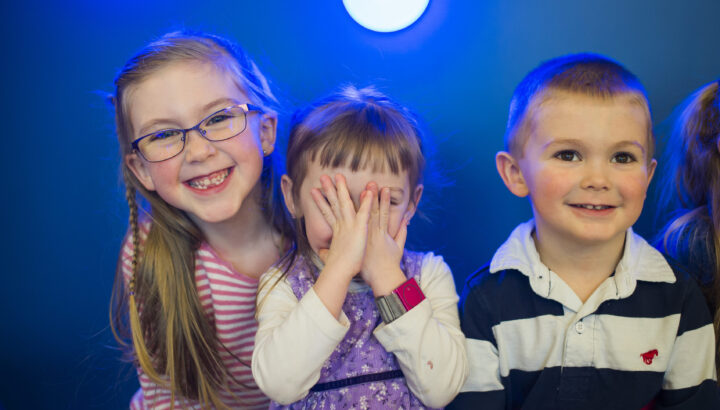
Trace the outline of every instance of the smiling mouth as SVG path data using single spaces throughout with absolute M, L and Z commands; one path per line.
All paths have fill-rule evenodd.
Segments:
M 205 190 L 219 185 L 223 183 L 226 179 L 230 173 L 231 168 L 227 168 L 207 175 L 191 179 L 185 182 L 187 184 L 191 187 L 195 189 L 201 190 Z
M 605 205 L 582 204 L 581 204 L 568 204 L 572 207 L 583 209 L 592 210 L 603 210 L 615 208 L 615 206 Z

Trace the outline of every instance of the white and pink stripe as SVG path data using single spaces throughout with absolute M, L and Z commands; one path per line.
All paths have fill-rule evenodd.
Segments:
M 267 409 L 269 402 L 268 398 L 259 390 L 253 378 L 250 366 L 257 324 L 255 317 L 255 297 L 258 284 L 258 280 L 240 274 L 218 256 L 207 243 L 203 243 L 195 255 L 196 266 L 195 275 L 196 283 L 201 303 L 211 322 L 215 325 L 217 338 L 230 352 L 219 346 L 220 355 L 225 366 L 240 384 L 228 381 L 231 393 L 223 391 L 219 393 L 222 401 L 232 408 L 253 409 Z M 137 369 L 141 387 L 132 399 L 130 406 L 132 410 L 147 409 L 169 409 L 171 405 L 170 391 L 151 382 L 141 369 Z M 126 283 L 131 278 L 131 263 L 134 247 L 129 234 L 122 249 L 122 268 Z M 202 404 L 180 397 L 175 397 L 175 408 L 202 409 Z M 150 222 L 141 223 L 140 238 L 143 244 L 149 230 Z

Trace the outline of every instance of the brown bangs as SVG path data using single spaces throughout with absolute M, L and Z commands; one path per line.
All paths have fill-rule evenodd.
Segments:
M 368 169 L 377 172 L 387 171 L 397 174 L 403 171 L 407 171 L 411 187 L 421 183 L 422 174 L 425 164 L 417 129 L 402 114 L 371 103 L 347 103 L 339 104 L 335 103 L 315 110 L 292 130 L 292 143 L 288 150 L 288 168 L 291 178 L 297 182 L 304 179 L 308 163 L 316 161 L 323 167 L 335 168 L 345 166 L 354 171 Z

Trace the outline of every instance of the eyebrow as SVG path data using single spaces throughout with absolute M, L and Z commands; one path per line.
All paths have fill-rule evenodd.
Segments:
M 585 145 L 583 141 L 579 139 L 573 139 L 567 138 L 569 139 L 553 139 L 542 146 L 542 150 L 544 151 L 551 147 L 555 145 L 567 144 L 584 146 Z
M 229 106 L 240 104 L 238 100 L 232 98 L 226 97 L 221 97 L 206 104 L 200 108 L 200 112 L 207 112 L 214 108 L 220 109 L 225 108 Z M 143 136 L 147 134 L 149 130 L 159 124 L 178 124 L 175 119 L 167 118 L 157 118 L 151 120 L 139 129 L 140 136 Z M 181 127 L 180 124 L 176 126 Z
M 613 145 L 613 148 L 621 148 L 625 146 L 636 146 L 642 151 L 643 155 L 647 152 L 644 146 L 640 143 L 636 141 L 625 140 L 627 141 L 622 141 L 617 143 Z
M 200 109 L 203 111 L 207 111 L 214 107 L 220 109 L 227 108 L 228 106 L 242 104 L 237 100 L 232 98 L 226 97 L 221 97 L 207 104 Z M 228 104 L 221 107 L 215 107 L 220 105 L 221 103 Z
M 557 139 L 548 142 L 542 146 L 542 150 L 544 151 L 551 147 L 555 145 L 566 144 L 584 146 L 585 144 L 582 140 L 578 139 Z M 625 140 L 614 144 L 612 146 L 613 149 L 618 149 L 627 146 L 637 146 L 645 155 L 646 149 L 642 144 L 637 141 L 631 140 Z

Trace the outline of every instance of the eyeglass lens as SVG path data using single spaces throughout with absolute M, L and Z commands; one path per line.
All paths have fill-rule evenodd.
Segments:
M 194 129 L 198 130 L 205 139 L 212 141 L 222 141 L 233 137 L 244 131 L 246 124 L 246 112 L 241 106 L 234 106 L 219 111 L 210 115 L 194 127 L 186 131 L 179 129 L 166 129 L 150 134 L 139 141 L 138 148 L 142 155 L 149 161 L 155 162 L 171 158 L 179 154 L 184 148 L 186 138 L 185 134 Z

